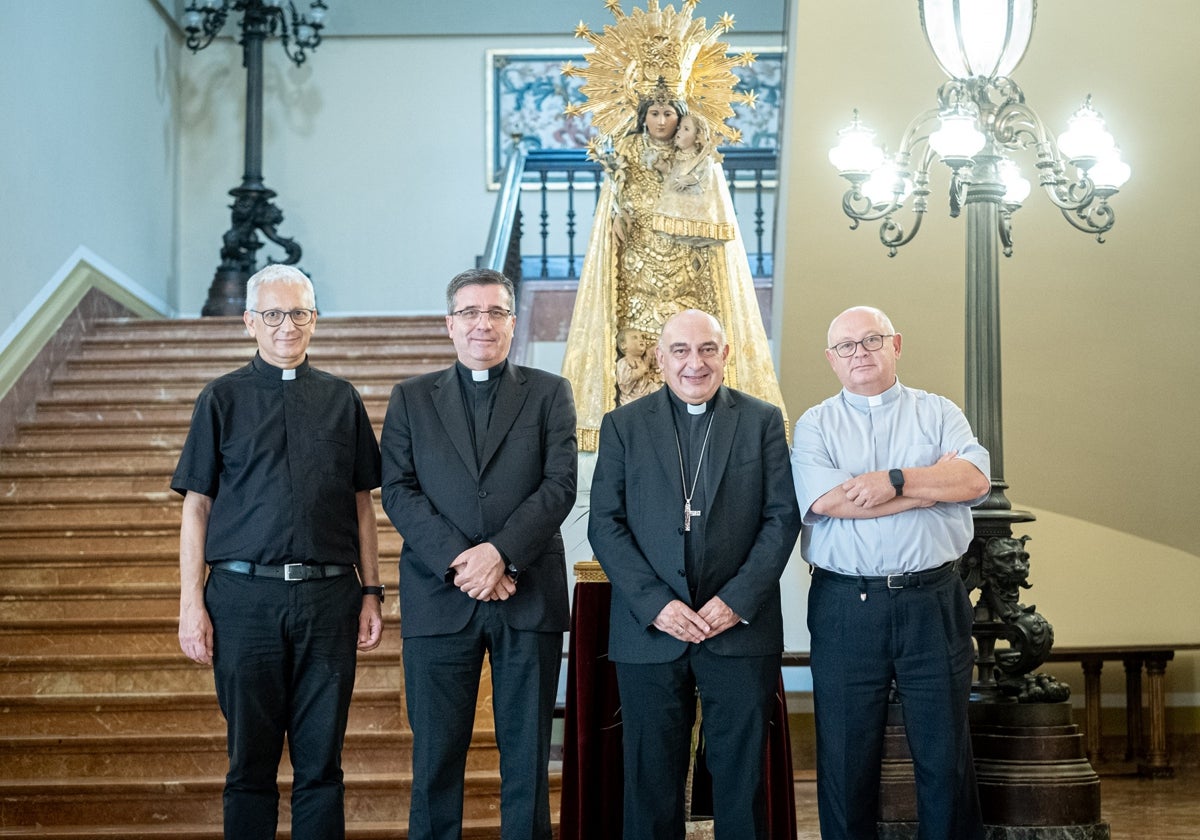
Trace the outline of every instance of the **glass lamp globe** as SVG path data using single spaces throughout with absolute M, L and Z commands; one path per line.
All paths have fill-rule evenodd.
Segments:
M 1023 177 L 1019 168 L 1015 162 L 1006 158 L 998 162 L 998 172 L 1000 180 L 1006 189 L 1002 199 L 1003 204 L 1013 206 L 1021 206 L 1031 191 L 1031 183 Z
M 1060 152 L 1075 165 L 1086 168 L 1112 151 L 1115 147 L 1115 142 L 1099 112 L 1092 107 L 1090 94 L 1082 106 L 1068 121 L 1068 130 L 1059 136 L 1058 145 Z
M 1096 190 L 1106 196 L 1117 193 L 1131 175 L 1131 167 L 1122 160 L 1119 149 L 1114 148 L 1098 159 L 1089 170 L 1089 174 L 1093 181 Z
M 967 79 L 977 77 L 992 78 L 1010 75 L 1023 56 L 1030 40 L 1036 12 L 1036 0 L 919 0 L 922 28 L 940 66 L 953 79 Z
M 986 141 L 985 135 L 977 128 L 974 114 L 964 109 L 956 109 L 940 115 L 940 128 L 929 136 L 929 144 L 939 156 L 953 165 L 971 158 L 982 149 Z
M 828 158 L 842 176 L 856 175 L 867 176 L 880 166 L 884 158 L 883 152 L 874 142 L 875 132 L 862 124 L 855 109 L 851 124 L 838 132 L 838 144 L 829 151 Z

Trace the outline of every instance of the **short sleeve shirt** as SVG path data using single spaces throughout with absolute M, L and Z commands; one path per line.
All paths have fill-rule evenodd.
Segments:
M 819 498 L 848 479 L 871 471 L 931 466 L 945 453 L 956 450 L 958 458 L 972 462 L 985 476 L 990 475 L 990 455 L 977 440 L 961 410 L 947 398 L 905 387 L 898 381 L 884 393 L 870 398 L 843 391 L 808 410 L 795 425 L 791 460 L 797 496 L 803 516 L 801 546 L 803 559 L 819 568 L 850 575 L 879 575 L 926 570 L 962 556 L 973 535 L 971 508 L 987 496 L 964 503 L 945 502 L 874 519 L 845 519 L 814 514 L 811 507 Z
M 353 565 L 360 559 L 356 493 L 380 486 L 380 451 L 361 397 L 348 381 L 310 367 L 307 360 L 294 370 L 294 378 L 256 356 L 249 364 L 209 383 L 198 396 L 186 441 L 170 486 L 178 493 L 196 492 L 213 498 L 204 556 L 208 562 L 240 560 L 263 564 L 314 563 Z

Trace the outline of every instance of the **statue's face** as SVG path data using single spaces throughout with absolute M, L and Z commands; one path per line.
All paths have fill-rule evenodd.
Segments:
M 656 140 L 664 141 L 673 139 L 679 121 L 679 116 L 675 108 L 669 104 L 655 102 L 650 105 L 645 116 L 645 127 L 650 136 Z
M 1029 571 L 1029 555 L 1018 541 L 1013 540 L 1014 545 L 1007 545 L 1003 548 L 990 551 L 984 556 L 987 566 L 986 572 L 999 582 L 1010 584 L 1021 584 L 1027 579 Z

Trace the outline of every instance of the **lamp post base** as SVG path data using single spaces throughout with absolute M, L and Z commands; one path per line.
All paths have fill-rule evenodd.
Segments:
M 250 274 L 238 269 L 217 268 L 213 281 L 208 292 L 208 297 L 201 311 L 201 316 L 239 316 L 245 311 L 246 295 L 246 284 Z

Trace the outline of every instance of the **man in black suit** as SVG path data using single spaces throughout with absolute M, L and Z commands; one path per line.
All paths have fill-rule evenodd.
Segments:
M 485 650 L 490 658 L 495 726 L 501 772 L 501 835 L 504 840 L 551 840 L 547 762 L 564 633 L 570 623 L 561 525 L 575 501 L 577 460 L 574 408 L 569 383 L 558 376 L 507 361 L 514 328 L 512 282 L 499 272 L 477 269 L 461 273 L 448 284 L 446 325 L 459 357 L 454 367 L 401 382 L 393 388 L 382 434 L 384 509 L 403 538 L 400 566 L 400 596 L 407 708 L 413 735 L 413 778 L 408 837 L 412 840 L 458 840 L 461 836 L 464 777 Z
M 603 420 L 591 494 L 590 544 L 613 586 L 609 654 L 616 664 L 624 730 L 624 840 L 681 840 L 684 836 L 684 796 L 697 694 L 701 701 L 707 763 L 713 777 L 715 830 L 718 840 L 765 838 L 764 749 L 771 706 L 778 685 L 783 636 L 779 581 L 801 526 L 791 478 L 783 417 L 779 408 L 722 385 L 724 365 L 730 351 L 719 321 L 706 313 L 688 309 L 665 323 L 656 353 L 666 387 L 608 414 Z

